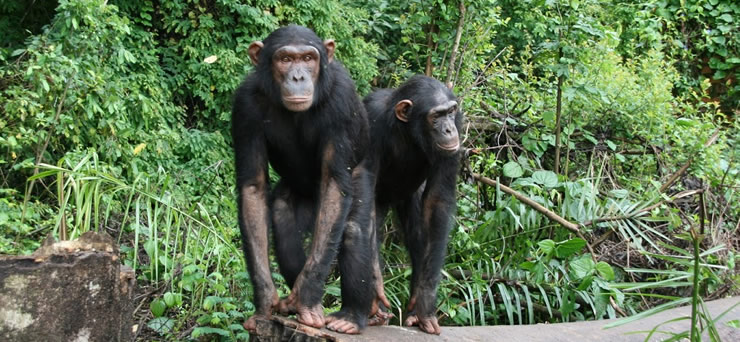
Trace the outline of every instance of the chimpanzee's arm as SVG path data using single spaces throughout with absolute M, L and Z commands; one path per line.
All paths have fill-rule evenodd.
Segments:
M 320 303 L 323 293 L 324 285 L 332 263 L 337 254 L 353 195 L 351 172 L 354 165 L 351 164 L 351 151 L 347 142 L 341 134 L 331 138 L 323 150 L 321 168 L 321 175 L 318 199 L 318 213 L 315 224 L 313 238 L 306 262 L 296 281 L 293 290 L 298 292 L 300 304 L 311 307 Z
M 420 261 L 418 275 L 412 291 L 412 300 L 410 304 L 418 319 L 417 323 L 421 329 L 429 333 L 440 334 L 440 329 L 435 315 L 437 287 L 440 281 L 449 234 L 456 205 L 456 177 L 459 161 L 455 158 L 450 158 L 443 163 L 433 166 L 435 172 L 428 178 L 422 198 L 421 218 L 420 227 L 411 229 L 423 229 L 420 235 L 423 240 L 421 250 L 416 252 L 422 254 L 416 259 Z M 413 272 L 417 272 L 416 265 Z
M 254 302 L 257 316 L 269 316 L 278 299 L 276 290 L 271 278 L 268 254 L 269 247 L 268 236 L 268 226 L 269 212 L 267 203 L 269 187 L 269 182 L 267 168 L 267 153 L 261 120 L 257 119 L 249 110 L 254 108 L 253 104 L 245 98 L 244 92 L 238 92 L 232 116 L 232 135 L 235 153 L 237 194 L 238 202 L 238 219 L 244 253 L 253 287 L 254 295 Z M 253 328 L 254 320 L 250 320 L 244 325 Z

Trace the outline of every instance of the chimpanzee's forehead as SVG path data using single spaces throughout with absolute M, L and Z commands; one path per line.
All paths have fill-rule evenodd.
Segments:
M 265 44 L 290 45 L 308 45 L 316 47 L 317 44 L 320 45 L 322 41 L 313 31 L 305 27 L 294 25 L 291 25 L 282 27 L 272 32 L 265 40 Z
M 297 55 L 300 54 L 305 54 L 314 53 L 317 57 L 320 53 L 318 49 L 312 45 L 304 44 L 290 44 L 282 46 L 275 51 L 274 56 L 289 54 Z
M 446 112 L 455 107 L 458 105 L 457 101 L 453 100 L 448 100 L 447 101 L 445 97 L 437 97 L 436 100 L 438 101 L 436 106 L 433 106 L 430 110 L 430 112 Z M 440 94 L 438 95 L 444 96 L 444 94 Z

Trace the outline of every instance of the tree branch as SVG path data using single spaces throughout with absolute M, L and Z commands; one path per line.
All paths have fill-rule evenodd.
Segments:
M 473 178 L 483 183 L 493 187 L 500 187 L 501 190 L 508 194 L 512 195 L 520 201 L 528 205 L 541 213 L 550 219 L 560 224 L 566 228 L 577 234 L 581 233 L 577 224 L 570 222 L 536 202 L 523 195 L 515 190 L 500 183 L 492 179 L 474 173 L 472 174 Z
M 445 80 L 445 84 L 450 87 L 452 80 L 452 75 L 455 67 L 454 67 L 459 46 L 464 25 L 464 21 L 465 15 L 466 10 L 465 5 L 463 0 L 460 0 L 458 9 L 459 9 L 460 14 L 455 38 L 450 56 L 450 59 Z

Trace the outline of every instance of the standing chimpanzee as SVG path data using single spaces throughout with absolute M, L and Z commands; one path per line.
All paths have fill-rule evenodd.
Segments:
M 420 329 L 428 333 L 440 334 L 440 328 L 435 315 L 436 307 L 437 289 L 440 279 L 452 217 L 456 207 L 456 177 L 459 170 L 460 146 L 459 132 L 462 116 L 456 96 L 438 80 L 424 76 L 414 76 L 396 89 L 383 89 L 373 92 L 363 100 L 370 120 L 372 143 L 365 161 L 369 171 L 376 175 L 375 194 L 375 226 L 379 231 L 390 207 L 397 213 L 404 234 L 405 244 L 410 254 L 412 265 L 411 295 L 408 307 L 409 315 L 405 322 L 407 326 L 418 325 Z M 376 244 L 378 240 L 374 239 L 374 269 L 377 298 L 385 298 L 380 271 L 379 257 Z
M 348 333 L 359 333 L 366 323 L 375 294 L 372 265 L 368 261 L 371 257 L 373 228 L 370 222 L 371 181 L 367 171 L 358 166 L 368 148 L 369 134 L 366 112 L 345 69 L 333 59 L 335 44 L 333 40 L 322 41 L 313 31 L 304 27 L 292 25 L 275 30 L 263 41 L 252 42 L 247 51 L 256 67 L 235 93 L 232 116 L 232 133 L 235 155 L 239 221 L 243 247 L 254 292 L 255 314 L 243 324 L 250 331 L 255 330 L 257 317 L 270 317 L 274 309 L 284 313 L 296 313 L 299 322 L 319 328 L 325 324 L 321 302 L 325 282 L 334 259 L 339 253 L 343 303 L 342 310 L 326 319 L 329 328 Z M 276 256 L 281 272 L 293 292 L 285 299 L 279 300 L 271 276 L 268 253 L 268 228 L 271 224 L 273 229 Z M 268 162 L 281 178 L 271 191 L 269 182 Z M 312 233 L 313 237 L 307 259 L 303 249 L 304 233 Z

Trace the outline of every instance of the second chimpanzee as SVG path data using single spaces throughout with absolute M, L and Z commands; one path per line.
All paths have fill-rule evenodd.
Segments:
M 339 252 L 339 267 L 342 277 L 343 309 L 331 317 L 329 327 L 342 332 L 358 333 L 366 322 L 374 296 L 372 264 L 368 263 L 372 230 L 370 218 L 371 184 L 366 171 L 357 166 L 364 157 L 369 141 L 368 122 L 364 108 L 345 69 L 333 59 L 335 44 L 333 40 L 322 41 L 312 30 L 293 25 L 274 30 L 263 42 L 252 42 L 247 51 L 256 67 L 235 93 L 232 116 L 232 134 L 235 153 L 239 222 L 244 252 L 253 286 L 256 312 L 244 325 L 250 331 L 256 329 L 256 317 L 269 317 L 275 309 L 283 313 L 296 313 L 298 322 L 320 328 L 325 324 L 321 302 L 325 282 L 334 259 Z M 279 300 L 271 275 L 268 253 L 268 228 L 271 224 L 273 229 L 276 255 L 280 270 L 293 292 L 285 299 Z M 280 180 L 271 190 L 268 173 L 268 162 L 280 176 Z M 308 259 L 303 250 L 304 232 L 313 234 Z
M 383 89 L 373 92 L 363 100 L 370 120 L 372 143 L 365 161 L 370 171 L 376 175 L 375 194 L 375 224 L 379 230 L 387 213 L 392 208 L 398 216 L 404 235 L 405 244 L 409 252 L 412 265 L 411 295 L 408 307 L 409 315 L 405 322 L 407 326 L 416 325 L 427 333 L 440 334 L 440 328 L 435 314 L 437 293 L 452 219 L 456 206 L 456 181 L 460 157 L 460 143 L 459 132 L 462 116 L 458 101 L 454 94 L 438 80 L 424 76 L 414 76 L 396 89 Z M 377 298 L 385 298 L 383 288 L 377 247 L 374 248 Z

